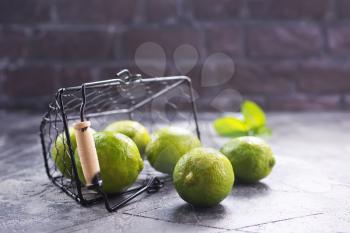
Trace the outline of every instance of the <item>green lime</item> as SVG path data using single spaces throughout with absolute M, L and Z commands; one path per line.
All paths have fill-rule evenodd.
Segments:
M 152 134 L 151 140 L 146 148 L 146 154 L 147 158 L 152 166 L 157 170 L 164 173 L 172 174 L 174 168 L 179 158 L 192 149 L 200 146 L 201 144 L 198 138 L 189 131 L 184 129 L 174 127 L 170 127 L 161 129 Z
M 265 141 L 260 138 L 251 136 L 242 137 L 233 139 L 227 143 L 221 148 L 221 152 L 226 155 L 231 162 L 234 169 L 235 175 L 238 181 L 249 183 L 254 183 L 264 178 L 269 175 L 271 171 L 275 164 L 275 159 L 272 151 L 269 145 Z
M 71 159 L 69 153 L 69 149 L 66 140 L 65 132 L 64 132 L 60 134 L 59 134 L 51 151 L 51 154 L 54 161 L 58 169 L 65 177 L 70 178 L 72 177 L 72 170 Z M 77 145 L 76 139 L 75 130 L 73 127 L 69 127 L 70 139 L 70 140 L 72 147 L 73 153 L 76 149 Z M 92 128 L 93 133 L 95 132 Z
M 136 121 L 126 120 L 122 120 L 124 121 L 117 121 L 109 125 L 105 128 L 105 131 L 111 131 L 115 133 L 121 133 L 131 138 L 136 144 L 142 156 L 144 152 L 146 147 L 146 146 L 150 140 L 150 136 L 147 130 L 143 125 Z
M 211 148 L 195 148 L 180 158 L 174 169 L 173 177 L 173 181 L 176 189 L 181 198 L 187 202 L 196 206 L 201 206 L 206 207 L 215 205 L 219 203 L 228 196 L 231 191 L 234 181 L 234 173 L 230 161 L 220 152 Z
M 121 192 L 134 183 L 143 168 L 143 162 L 136 144 L 128 137 L 122 134 L 105 131 L 94 133 L 94 139 L 99 161 L 101 177 L 103 181 L 102 189 L 107 193 L 117 193 Z M 75 159 L 80 180 L 85 184 L 85 181 L 78 153 L 76 149 L 75 155 Z

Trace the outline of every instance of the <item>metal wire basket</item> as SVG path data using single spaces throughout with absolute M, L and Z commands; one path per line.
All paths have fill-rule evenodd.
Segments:
M 147 164 L 134 185 L 116 196 L 123 196 L 130 194 L 128 198 L 124 199 L 112 208 L 110 205 L 107 196 L 100 192 L 86 188 L 79 180 L 74 158 L 74 153 L 70 139 L 70 125 L 77 120 L 85 118 L 91 121 L 95 130 L 103 130 L 108 124 L 117 120 L 123 120 L 127 119 L 139 121 L 152 132 L 159 128 L 176 125 L 186 128 L 197 134 L 200 139 L 200 133 L 197 120 L 197 113 L 190 79 L 185 76 L 161 77 L 143 78 L 138 74 L 131 74 L 127 69 L 116 74 L 116 79 L 81 84 L 81 86 L 64 88 L 60 88 L 50 103 L 41 123 L 40 130 L 40 135 L 46 172 L 51 181 L 79 203 L 83 205 L 89 205 L 105 198 L 107 210 L 112 211 L 123 205 L 131 199 L 145 191 L 150 193 L 158 190 L 161 186 L 163 177 Z M 68 152 L 70 159 L 70 165 L 63 162 L 65 177 L 56 165 L 51 152 L 56 149 L 55 141 L 60 135 L 64 135 L 63 139 L 64 150 Z

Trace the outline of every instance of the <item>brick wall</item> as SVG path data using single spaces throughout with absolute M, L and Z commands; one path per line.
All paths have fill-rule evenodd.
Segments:
M 167 60 L 165 74 L 179 74 L 173 59 L 174 50 L 180 45 L 186 44 L 191 45 L 198 51 L 199 60 L 189 74 L 193 80 L 199 99 L 200 109 L 213 108 L 207 105 L 212 99 L 219 98 L 218 102 L 227 108 L 231 101 L 222 94 L 225 88 L 234 88 L 245 98 L 256 100 L 269 110 L 341 110 L 350 108 L 350 0 L 344 0 L 97 0 L 0 0 L 0 108 L 20 108 L 35 109 L 44 107 L 49 95 L 59 87 L 76 85 L 82 82 L 109 78 L 121 68 L 129 68 L 137 73 L 141 70 L 135 64 L 134 57 L 136 49 L 144 42 L 151 41 L 163 46 Z M 208 67 L 203 67 L 208 57 L 216 52 L 222 52 L 230 56 L 235 62 L 235 75 L 219 85 L 203 86 L 203 69 L 209 70 L 218 79 L 232 68 L 228 63 L 214 62 Z M 158 62 L 148 63 L 156 74 L 164 73 L 158 66 Z

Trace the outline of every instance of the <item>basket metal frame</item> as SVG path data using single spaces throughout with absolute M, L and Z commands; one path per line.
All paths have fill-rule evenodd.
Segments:
M 137 109 L 147 104 L 153 100 L 182 84 L 185 83 L 189 89 L 191 107 L 195 124 L 196 134 L 200 140 L 200 132 L 198 124 L 198 115 L 193 92 L 191 79 L 186 76 L 154 77 L 148 78 L 143 78 L 138 74 L 132 74 L 127 70 L 123 70 L 115 75 L 118 78 L 100 81 L 83 83 L 81 86 L 62 88 L 59 89 L 54 97 L 55 106 L 59 106 L 59 111 L 61 119 L 57 121 L 62 121 L 66 140 L 71 161 L 73 175 L 71 179 L 74 179 L 78 193 L 73 192 L 56 180 L 60 177 L 55 177 L 50 174 L 50 168 L 48 163 L 49 157 L 45 142 L 45 135 L 44 131 L 46 124 L 52 122 L 49 116 L 55 108 L 50 103 L 47 111 L 43 117 L 40 126 L 40 137 L 46 173 L 51 182 L 58 187 L 69 196 L 82 205 L 87 206 L 102 200 L 104 199 L 106 203 L 106 208 L 110 211 L 114 210 L 109 205 L 106 194 L 87 201 L 84 197 L 82 190 L 82 184 L 78 177 L 77 168 L 75 164 L 74 153 L 70 139 L 68 120 L 91 118 L 108 115 L 122 113 L 131 113 Z M 128 109 L 118 109 L 101 112 L 85 114 L 84 111 L 86 103 L 86 98 L 85 91 L 86 89 L 110 86 L 129 85 L 140 83 L 162 82 L 163 81 L 177 81 L 173 85 L 169 86 L 158 92 L 153 94 L 133 107 Z M 67 117 L 62 96 L 68 91 L 78 91 L 80 90 L 82 94 L 82 101 L 80 111 L 80 116 Z M 145 191 L 151 193 L 158 190 L 161 186 L 158 179 L 156 183 L 151 183 L 148 179 L 145 184 L 135 188 L 128 190 L 121 194 L 134 193 L 131 197 L 133 198 Z M 123 205 L 126 203 L 118 203 Z

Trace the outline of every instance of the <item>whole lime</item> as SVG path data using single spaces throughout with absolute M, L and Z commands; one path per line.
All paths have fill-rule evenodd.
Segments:
M 66 135 L 65 137 L 65 132 L 62 133 L 57 136 L 55 143 L 51 150 L 51 154 L 54 161 L 58 169 L 65 177 L 70 178 L 72 177 L 72 170 L 71 159 L 69 153 L 69 148 L 67 144 Z M 71 144 L 73 153 L 76 150 L 77 146 L 75 131 L 74 127 L 69 127 L 70 139 Z M 92 128 L 93 133 L 95 132 Z
M 172 174 L 174 168 L 179 158 L 192 149 L 200 146 L 201 144 L 198 138 L 189 131 L 184 129 L 174 127 L 170 127 L 161 129 L 152 134 L 151 140 L 148 144 L 146 148 L 146 154 L 147 158 L 152 166 L 157 170 L 164 173 Z
M 99 162 L 100 168 L 100 174 L 103 181 L 102 189 L 107 193 L 117 193 L 121 192 L 134 183 L 143 168 L 143 161 L 136 145 L 130 138 L 122 134 L 105 131 L 94 133 L 94 139 Z M 75 159 L 79 177 L 79 178 L 85 185 L 85 180 L 79 158 L 78 150 L 75 151 Z
M 221 152 L 228 157 L 232 164 L 237 180 L 246 183 L 253 183 L 258 181 L 264 178 L 269 175 L 273 168 L 275 164 L 275 159 L 271 148 L 265 141 L 260 138 L 251 136 L 246 136 L 233 139 L 225 144 L 221 149 Z
M 234 173 L 230 162 L 223 154 L 216 150 L 209 148 L 195 148 L 180 158 L 174 169 L 173 177 L 173 181 L 176 189 L 181 198 L 187 202 L 196 206 L 201 206 L 206 207 L 215 205 L 219 203 L 228 196 L 231 191 L 234 181 Z
M 127 120 L 123 120 L 121 121 L 117 121 L 109 125 L 105 128 L 105 131 L 111 131 L 115 133 L 120 133 L 125 135 L 131 138 L 136 144 L 142 156 L 144 152 L 146 147 L 146 146 L 150 140 L 150 136 L 147 130 L 143 125 L 136 121 Z

